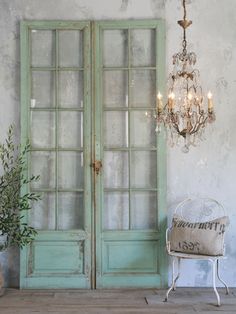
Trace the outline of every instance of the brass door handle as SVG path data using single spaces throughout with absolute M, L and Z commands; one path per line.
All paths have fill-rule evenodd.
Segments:
M 97 175 L 98 175 L 102 167 L 102 163 L 101 160 L 95 160 L 92 164 L 92 166 L 94 170 L 94 171 L 96 174 Z

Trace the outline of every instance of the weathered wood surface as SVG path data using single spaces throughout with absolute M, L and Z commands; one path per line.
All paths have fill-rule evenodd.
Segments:
M 231 289 L 228 296 L 224 295 L 224 290 L 220 288 L 222 306 L 218 308 L 213 304 L 217 303 L 212 289 L 184 288 L 178 288 L 176 292 L 170 294 L 170 299 L 168 303 L 163 302 L 165 290 L 99 290 L 95 291 L 81 290 L 25 290 L 7 289 L 4 294 L 0 299 L 0 314 L 7 314 L 54 313 L 63 314 L 61 313 L 70 314 L 78 313 L 85 314 L 161 314 L 180 314 L 185 313 L 189 314 L 196 313 L 200 313 L 211 314 L 220 312 L 229 314 L 236 313 L 236 289 Z

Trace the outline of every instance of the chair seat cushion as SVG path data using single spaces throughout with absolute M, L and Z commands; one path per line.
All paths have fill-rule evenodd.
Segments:
M 226 227 L 229 225 L 229 218 L 226 216 L 221 217 L 214 220 L 203 222 L 189 222 L 176 215 L 175 214 L 172 221 L 172 225 L 170 233 L 170 250 L 173 251 L 187 253 L 206 255 L 215 256 L 224 255 L 224 235 Z

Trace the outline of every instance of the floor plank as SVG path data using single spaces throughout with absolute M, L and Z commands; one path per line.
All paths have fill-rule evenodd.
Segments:
M 166 290 L 144 289 L 146 290 L 99 290 L 95 291 L 81 290 L 27 290 L 7 289 L 2 297 L 0 297 L 0 314 L 20 314 L 41 313 L 45 314 L 49 313 L 68 314 L 153 314 L 180 314 L 184 313 L 189 314 L 203 313 L 201 314 L 225 313 L 229 314 L 236 313 L 236 289 L 231 289 L 228 296 L 224 295 L 224 290 L 220 290 L 222 304 L 221 308 L 216 306 L 216 299 L 212 289 L 184 288 L 177 288 L 176 292 L 171 292 L 169 298 L 169 302 L 163 302 Z

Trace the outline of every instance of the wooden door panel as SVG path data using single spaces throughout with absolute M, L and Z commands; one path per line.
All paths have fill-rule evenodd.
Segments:
M 157 241 L 147 241 L 139 240 L 132 241 L 126 240 L 125 243 L 121 241 L 104 241 L 104 257 L 103 261 L 104 265 L 104 274 L 110 273 L 128 273 L 132 274 L 143 273 L 157 273 Z
M 35 240 L 30 249 L 31 256 L 28 258 L 31 259 L 32 266 L 30 270 L 29 275 L 35 276 L 36 275 L 42 275 L 49 276 L 53 274 L 60 274 L 64 273 L 73 274 L 84 274 L 84 267 L 83 263 L 84 255 L 84 240 L 80 241 L 57 241 L 56 245 L 54 241 L 41 241 Z
M 36 228 L 38 233 L 34 242 L 28 247 L 21 250 L 21 279 L 20 284 L 22 288 L 91 288 L 91 232 L 92 228 L 91 221 L 92 212 L 91 195 L 91 112 L 90 89 L 90 22 L 71 22 L 31 21 L 21 23 L 21 66 L 22 110 L 21 114 L 22 138 L 24 144 L 29 137 L 31 145 L 31 152 L 28 159 L 28 170 L 25 175 L 40 174 L 40 180 L 27 188 L 42 195 L 42 200 L 35 204 L 26 217 L 29 223 Z
M 166 285 L 164 239 L 163 235 L 166 224 L 165 211 L 165 145 L 163 133 L 156 135 L 155 130 L 155 123 L 147 119 L 145 112 L 156 107 L 156 97 L 158 89 L 163 89 L 164 79 L 164 54 L 163 21 L 157 21 L 120 21 L 96 22 L 95 27 L 95 84 L 96 90 L 95 101 L 95 158 L 102 161 L 103 167 L 101 172 L 95 177 L 96 199 L 96 282 L 98 288 L 117 287 L 160 287 Z

